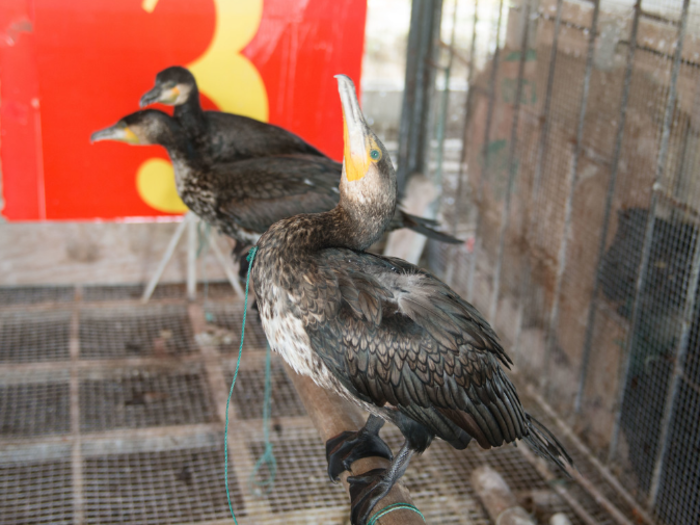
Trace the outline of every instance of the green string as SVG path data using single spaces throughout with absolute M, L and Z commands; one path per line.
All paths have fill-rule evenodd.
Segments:
M 272 489 L 275 481 L 277 465 L 273 450 L 273 446 L 270 440 L 269 429 L 269 424 L 271 404 L 271 350 L 268 343 L 266 353 L 265 378 L 263 413 L 263 425 L 265 448 L 264 452 L 257 461 L 249 478 L 249 482 L 253 493 L 259 496 L 269 493 Z M 263 465 L 267 465 L 268 474 L 265 479 L 259 480 L 257 475 Z
M 408 503 L 395 503 L 384 508 L 379 511 L 371 517 L 367 524 L 368 525 L 375 525 L 378 520 L 388 514 L 394 511 L 399 510 L 409 510 L 414 512 L 421 516 L 421 517 L 425 523 L 425 517 L 418 508 L 413 505 Z
M 230 403 L 232 396 L 234 387 L 239 370 L 244 341 L 245 325 L 248 297 L 250 277 L 253 264 L 252 264 L 257 248 L 255 245 L 250 251 L 247 257 L 249 264 L 247 275 L 244 302 L 244 308 L 241 331 L 241 340 L 237 362 L 226 406 L 224 444 L 224 458 L 225 462 L 224 469 L 225 487 L 229 508 L 235 524 L 238 525 L 238 523 L 233 508 L 229 489 L 228 476 L 228 442 L 229 410 Z

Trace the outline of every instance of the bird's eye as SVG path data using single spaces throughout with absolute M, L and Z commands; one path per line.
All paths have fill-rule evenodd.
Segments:
M 380 151 L 376 149 L 372 149 L 370 152 L 370 155 L 371 159 L 375 160 L 379 160 L 381 156 L 381 152 Z

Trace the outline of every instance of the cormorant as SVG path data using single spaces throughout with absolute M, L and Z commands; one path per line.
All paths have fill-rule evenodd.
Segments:
M 178 121 L 159 110 L 147 109 L 128 115 L 112 126 L 96 132 L 91 137 L 91 141 L 111 140 L 124 142 L 133 145 L 160 145 L 166 148 L 173 163 L 178 194 L 187 207 L 205 221 L 236 240 L 235 254 L 239 255 L 275 222 L 297 214 L 328 211 L 338 203 L 340 170 L 336 169 L 339 164 L 325 156 L 303 155 L 284 155 L 250 158 L 233 162 L 220 162 L 211 164 L 202 160 L 193 144 L 189 141 Z M 388 229 L 409 228 L 427 236 L 443 242 L 458 243 L 457 239 L 431 229 L 437 222 L 411 215 L 397 209 Z
M 198 88 L 194 77 L 190 71 L 180 66 L 173 66 L 160 71 L 156 76 L 155 86 L 140 98 L 141 107 L 157 102 L 174 106 L 174 117 L 183 127 L 188 137 L 204 161 L 211 163 L 231 162 L 250 158 L 294 154 L 299 154 L 326 157 L 320 151 L 296 135 L 280 127 L 243 116 L 217 111 L 205 111 L 201 108 Z M 339 162 L 337 168 L 340 173 Z
M 337 478 L 355 459 L 369 455 L 392 456 L 377 434 L 386 419 L 396 424 L 406 440 L 389 467 L 349 477 L 353 525 L 365 525 L 375 504 L 385 495 L 405 471 L 413 453 L 422 453 L 436 436 L 463 450 L 473 438 L 485 449 L 524 439 L 537 453 L 556 462 L 563 470 L 571 460 L 555 436 L 524 411 L 516 392 L 503 369 L 511 363 L 492 329 L 475 308 L 430 273 L 399 259 L 382 257 L 363 251 L 379 238 L 393 217 L 397 199 L 397 178 L 386 150 L 367 124 L 360 110 L 352 81 L 347 76 L 337 75 L 344 118 L 344 160 L 338 206 L 324 213 L 298 215 L 273 224 L 258 242 L 252 273 L 261 318 L 269 343 L 298 373 L 309 376 L 319 385 L 359 404 L 371 414 L 363 430 L 343 433 L 326 444 L 331 479 Z

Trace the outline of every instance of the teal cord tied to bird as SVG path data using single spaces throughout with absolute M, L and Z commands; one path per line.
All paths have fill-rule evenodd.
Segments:
M 228 438 L 229 416 L 229 408 L 234 388 L 239 371 L 244 341 L 250 278 L 254 258 L 257 251 L 257 245 L 251 248 L 247 257 L 249 264 L 246 281 L 241 332 L 241 341 L 236 365 L 232 382 L 226 405 L 224 441 L 224 476 L 226 495 L 230 511 L 235 524 L 238 524 L 232 504 L 231 499 L 228 480 Z M 260 458 L 259 463 L 268 463 L 268 467 L 270 472 L 269 481 L 269 488 L 274 481 L 274 475 L 276 471 L 276 463 L 269 440 L 269 434 L 267 428 L 267 420 L 265 420 L 266 442 L 266 447 L 265 454 Z M 269 418 L 269 388 L 270 384 L 269 345 L 268 348 L 268 360 L 266 364 L 266 384 L 264 414 L 265 415 L 265 407 Z M 252 475 L 254 476 L 258 468 L 257 463 Z
M 272 489 L 276 477 L 277 463 L 273 451 L 273 446 L 270 440 L 270 434 L 269 430 L 271 402 L 271 350 L 268 343 L 266 353 L 265 378 L 263 412 L 263 424 L 265 451 L 257 461 L 249 478 L 249 483 L 254 494 L 258 496 L 269 493 Z M 258 479 L 258 474 L 260 470 L 265 464 L 267 467 L 267 476 L 262 479 Z
M 425 523 L 425 518 L 421 511 L 418 508 L 411 504 L 402 502 L 398 502 L 400 503 L 395 503 L 384 508 L 379 511 L 370 518 L 367 525 L 376 525 L 377 521 L 381 518 L 392 512 L 399 510 L 409 510 L 414 512 L 421 516 L 421 517 Z

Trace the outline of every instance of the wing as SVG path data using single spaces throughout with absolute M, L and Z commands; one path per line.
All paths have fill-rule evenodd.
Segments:
M 216 166 L 213 176 L 217 178 L 217 210 L 223 219 L 235 221 L 242 228 L 263 234 L 273 223 L 285 218 L 302 213 L 316 213 L 331 210 L 337 203 L 339 198 L 338 187 L 340 175 L 340 165 L 332 160 L 320 157 L 306 156 L 280 156 L 252 159 Z
M 313 346 L 336 377 L 362 399 L 380 406 L 391 405 L 459 448 L 465 447 L 472 436 L 485 448 L 513 441 L 528 434 L 529 424 L 514 388 L 500 366 L 510 363 L 493 330 L 474 307 L 460 298 L 443 283 L 428 273 L 404 261 L 344 250 L 324 250 L 318 257 L 318 273 L 304 288 L 299 306 L 307 312 L 302 316 Z M 315 305 L 323 305 L 323 316 L 313 311 Z
M 214 111 L 205 111 L 205 116 L 207 123 L 211 152 L 215 159 L 224 160 L 231 160 L 278 155 L 292 155 L 297 154 L 317 156 L 323 158 L 327 158 L 317 149 L 298 136 L 280 127 L 240 115 Z

